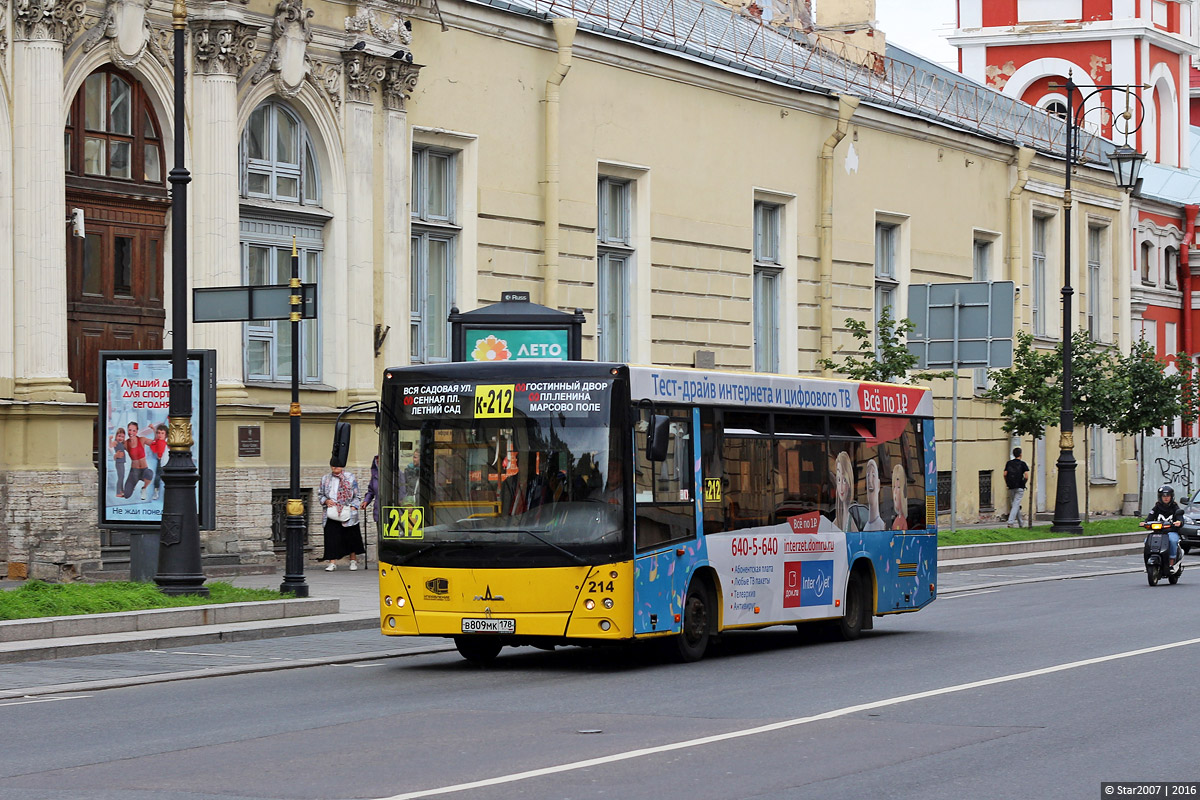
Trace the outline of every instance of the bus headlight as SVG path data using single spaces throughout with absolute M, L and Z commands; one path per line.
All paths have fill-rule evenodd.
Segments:
M 602 631 L 607 631 L 611 629 L 611 624 L 609 620 L 600 620 L 599 626 Z
M 384 599 L 384 604 L 387 606 L 391 606 L 393 603 L 393 599 L 389 596 L 385 596 Z
M 589 598 L 585 602 L 585 608 L 588 610 L 593 610 L 595 607 L 595 601 Z
M 613 600 L 610 598 L 606 598 L 603 600 L 603 604 L 606 609 L 612 609 L 614 604 Z
M 406 601 L 404 597 L 398 597 L 397 599 L 397 603 L 398 607 L 403 608 L 405 605 Z
M 396 621 L 394 617 L 389 616 L 387 620 L 388 627 L 394 629 L 396 626 Z

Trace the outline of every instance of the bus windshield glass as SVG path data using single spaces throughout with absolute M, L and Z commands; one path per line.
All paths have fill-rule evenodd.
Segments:
M 389 542 L 385 525 L 384 544 L 403 563 L 452 565 L 472 561 L 545 565 L 590 562 L 622 552 L 628 544 L 621 464 L 623 450 L 612 430 L 611 380 L 528 383 L 484 386 L 473 384 L 403 386 L 400 391 L 400 411 L 392 440 L 391 505 L 420 511 L 421 529 L 395 530 L 395 542 Z

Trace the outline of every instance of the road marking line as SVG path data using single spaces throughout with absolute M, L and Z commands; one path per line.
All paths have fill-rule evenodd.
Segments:
M 1055 673 L 1127 658 L 1193 645 L 1200 644 L 1200 637 L 1187 640 L 1078 661 L 925 691 L 847 707 L 809 716 L 791 719 L 765 725 L 574 762 L 464 783 L 394 795 L 378 800 L 410 800 L 493 786 L 599 766 L 632 759 L 711 744 L 790 728 L 811 723 L 833 719 L 871 710 Z
M 998 592 L 998 589 L 993 589 L 989 590 L 981 590 L 963 593 L 958 593 L 947 596 L 941 599 L 954 599 L 962 597 L 968 597 L 981 595 Z
M 58 701 L 84 699 L 91 697 L 91 695 L 78 695 L 74 696 L 58 696 L 50 697 L 30 698 L 12 701 L 0 701 L 0 707 L 16 706 L 26 704 L 54 702 Z
M 174 655 L 215 657 L 237 659 L 247 659 L 257 657 L 252 655 L 238 655 L 219 653 L 198 652 L 184 651 L 159 651 Z

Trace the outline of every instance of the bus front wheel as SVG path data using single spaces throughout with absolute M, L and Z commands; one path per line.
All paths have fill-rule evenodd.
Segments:
M 492 637 L 468 636 L 454 637 L 455 646 L 462 657 L 468 661 L 477 664 L 488 664 L 495 660 L 503 646 L 500 641 Z
M 675 638 L 677 659 L 683 662 L 696 662 L 704 656 L 710 638 L 711 622 L 711 601 L 706 587 L 700 580 L 695 580 L 690 585 L 684 602 L 681 632 Z

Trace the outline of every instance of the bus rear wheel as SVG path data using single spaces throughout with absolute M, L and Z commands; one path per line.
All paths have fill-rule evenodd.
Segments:
M 454 640 L 455 646 L 462 657 L 468 661 L 477 664 L 488 664 L 495 660 L 503 646 L 499 640 L 491 637 L 469 636 L 456 636 Z
M 859 638 L 863 629 L 863 621 L 866 604 L 865 585 L 860 572 L 855 571 L 850 575 L 847 584 L 844 606 L 844 616 L 837 622 L 837 633 L 844 641 L 851 641 Z
M 700 580 L 694 580 L 689 587 L 684 603 L 681 632 L 675 637 L 676 650 L 675 655 L 679 661 L 688 663 L 698 661 L 704 656 L 710 638 L 711 624 L 711 600 L 706 586 Z

